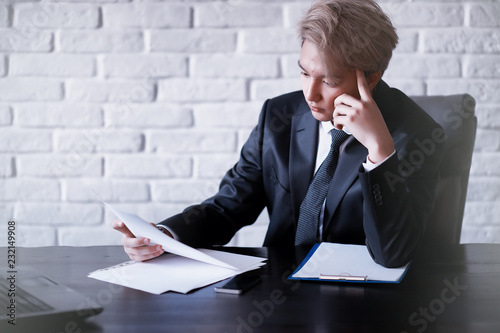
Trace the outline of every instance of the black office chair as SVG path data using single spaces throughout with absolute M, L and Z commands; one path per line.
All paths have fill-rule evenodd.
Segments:
M 475 107 L 475 101 L 473 97 L 466 94 L 447 96 L 424 96 L 412 97 L 412 99 L 439 123 L 446 132 L 447 138 L 444 149 L 443 159 L 439 167 L 441 179 L 437 189 L 435 206 L 427 222 L 427 226 L 422 244 L 427 245 L 458 244 L 460 239 L 468 182 L 477 124 L 477 119 L 474 113 Z

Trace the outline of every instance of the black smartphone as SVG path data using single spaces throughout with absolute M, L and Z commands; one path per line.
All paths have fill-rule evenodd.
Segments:
M 220 293 L 237 294 L 242 294 L 261 282 L 261 278 L 259 274 L 252 272 L 246 272 L 248 273 L 243 273 L 236 276 L 231 279 L 221 287 L 214 287 L 215 291 Z

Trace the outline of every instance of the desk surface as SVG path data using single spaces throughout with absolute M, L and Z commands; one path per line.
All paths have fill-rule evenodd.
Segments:
M 32 266 L 87 296 L 104 307 L 104 312 L 88 320 L 82 327 L 82 332 L 262 332 L 472 332 L 500 332 L 500 244 L 469 244 L 449 247 L 433 253 L 420 252 L 413 262 L 406 276 L 400 284 L 363 284 L 303 282 L 285 280 L 295 268 L 299 259 L 289 251 L 273 249 L 248 249 L 228 248 L 232 252 L 269 256 L 268 264 L 260 270 L 263 278 L 262 283 L 244 295 L 238 296 L 214 293 L 213 285 L 192 292 L 187 295 L 172 293 L 153 295 L 87 278 L 89 272 L 128 260 L 121 247 L 64 247 L 18 248 L 18 264 Z M 5 248 L 1 248 L 0 252 L 5 254 Z

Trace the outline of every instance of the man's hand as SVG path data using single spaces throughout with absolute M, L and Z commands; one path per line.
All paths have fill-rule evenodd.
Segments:
M 121 220 L 115 219 L 112 224 L 112 227 L 122 233 L 122 239 L 121 241 L 125 251 L 128 254 L 129 258 L 135 261 L 140 261 L 138 262 L 149 260 L 159 256 L 164 253 L 164 251 L 161 245 L 157 245 L 151 246 L 149 239 L 142 237 L 136 238 L 125 225 Z
M 364 73 L 360 70 L 356 70 L 358 88 L 360 97 L 359 99 L 347 94 L 343 94 L 336 98 L 334 104 L 333 122 L 338 130 L 346 126 L 355 138 L 368 149 L 369 154 L 368 157 L 372 163 L 380 163 L 394 152 L 394 143 L 381 113 L 377 105 L 373 99 Z

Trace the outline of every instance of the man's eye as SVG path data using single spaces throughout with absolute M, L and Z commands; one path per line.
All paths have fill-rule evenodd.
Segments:
M 302 71 L 301 72 L 300 74 L 305 77 L 309 77 L 310 76 L 306 73 Z
M 335 86 L 335 84 L 327 81 L 323 81 L 324 84 L 330 87 Z

